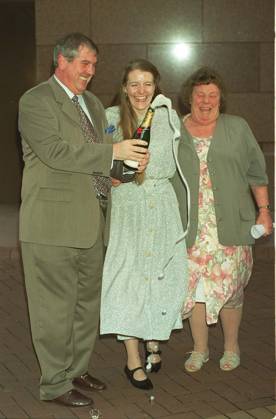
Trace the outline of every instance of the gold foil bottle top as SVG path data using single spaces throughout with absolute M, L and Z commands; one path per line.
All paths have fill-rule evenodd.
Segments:
M 150 127 L 152 118 L 153 118 L 154 110 L 151 108 L 149 108 L 141 125 L 141 127 L 145 128 Z

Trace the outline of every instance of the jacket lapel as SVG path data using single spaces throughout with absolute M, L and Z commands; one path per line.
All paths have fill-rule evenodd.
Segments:
M 64 90 L 57 82 L 53 76 L 49 80 L 49 84 L 52 89 L 55 96 L 56 101 L 60 104 L 61 110 L 72 120 L 79 125 L 80 121 L 78 112 L 76 108 Z M 99 138 L 103 137 L 101 136 L 101 117 L 97 108 L 95 101 L 88 95 L 84 91 L 83 97 L 87 106 L 95 130 Z
M 182 121 L 181 133 L 181 137 L 179 147 L 184 153 L 187 146 L 193 153 L 197 155 L 194 145 L 192 137 L 188 131 Z
M 79 115 L 76 108 L 64 90 L 57 82 L 53 76 L 49 79 L 49 84 L 54 94 L 56 101 L 60 105 L 62 112 L 63 112 L 71 119 L 77 124 L 79 125 Z

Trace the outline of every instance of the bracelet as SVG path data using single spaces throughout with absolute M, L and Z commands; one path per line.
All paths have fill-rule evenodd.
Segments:
M 268 204 L 266 205 L 262 205 L 258 207 L 259 211 L 261 209 L 268 209 L 269 210 L 270 209 L 270 205 Z

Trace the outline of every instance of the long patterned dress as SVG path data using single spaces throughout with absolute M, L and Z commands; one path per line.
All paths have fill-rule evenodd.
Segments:
M 184 318 L 191 310 L 196 302 L 205 302 L 206 306 L 206 320 L 208 324 L 217 323 L 219 313 L 222 307 L 236 308 L 242 306 L 244 289 L 248 282 L 251 274 L 253 261 L 251 246 L 224 246 L 219 243 L 218 239 L 212 186 L 207 164 L 207 155 L 212 138 L 198 138 L 194 137 L 193 140 L 200 162 L 200 171 L 198 229 L 195 244 L 188 251 L 189 282 L 187 298 L 183 308 Z
M 112 204 L 109 242 L 104 265 L 102 291 L 100 334 L 109 334 L 109 333 L 140 338 L 147 340 L 164 340 L 168 339 L 172 330 L 182 328 L 181 308 L 187 289 L 187 261 L 186 246 L 175 192 L 169 180 L 174 175 L 176 168 L 172 145 L 172 129 L 169 124 L 168 115 L 166 108 L 160 108 L 155 111 L 151 130 L 150 155 L 150 161 L 147 167 L 145 181 L 139 186 L 132 182 L 121 185 L 112 189 Z M 122 140 L 121 130 L 118 129 L 119 113 L 119 107 L 107 108 L 107 117 L 109 124 L 115 126 L 114 141 Z M 174 112 L 174 122 L 178 128 L 181 123 Z

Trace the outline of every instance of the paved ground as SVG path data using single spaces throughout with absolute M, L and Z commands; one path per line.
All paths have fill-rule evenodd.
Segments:
M 251 282 L 247 289 L 244 316 L 241 328 L 240 339 L 242 354 L 242 366 L 232 372 L 222 372 L 219 368 L 218 363 L 222 350 L 222 340 L 221 329 L 219 325 L 211 329 L 210 338 L 211 359 L 200 372 L 192 374 L 184 372 L 183 363 L 187 353 L 192 347 L 188 324 L 185 322 L 183 331 L 174 333 L 170 341 L 162 345 L 163 357 L 163 366 L 160 372 L 152 376 L 154 391 L 149 393 L 134 389 L 127 381 L 122 371 L 124 366 L 124 353 L 122 344 L 118 343 L 111 337 L 102 338 L 98 340 L 91 362 L 91 371 L 107 383 L 109 389 L 99 394 L 92 393 L 96 408 L 100 409 L 103 419 L 191 419 L 204 418 L 221 419 L 225 418 L 242 419 L 252 418 L 263 419 L 275 418 L 276 408 L 273 378 L 274 356 L 274 290 L 273 277 L 274 271 L 272 263 L 259 260 L 256 264 Z M 31 418 L 50 419 L 92 418 L 90 408 L 71 409 L 39 401 L 38 392 L 39 368 L 32 348 L 21 266 L 17 248 L 12 247 L 0 247 L 0 317 L 1 321 L 0 336 L 0 419 L 20 419 Z M 149 401 L 149 395 L 154 395 L 154 403 Z

